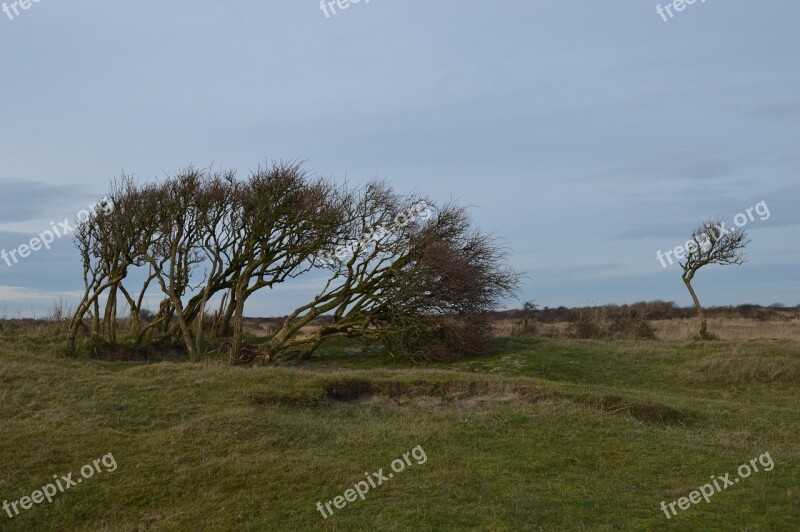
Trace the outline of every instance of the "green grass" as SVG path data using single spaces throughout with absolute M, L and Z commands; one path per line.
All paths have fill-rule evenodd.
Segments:
M 0 513 L 1 530 L 377 530 L 601 530 L 632 529 L 791 530 L 800 528 L 800 385 L 800 345 L 789 342 L 711 342 L 699 344 L 638 341 L 603 342 L 562 339 L 500 340 L 497 355 L 448 365 L 412 366 L 383 355 L 368 356 L 344 341 L 325 348 L 320 359 L 298 368 L 238 368 L 215 363 L 138 363 L 56 358 L 57 337 L 45 331 L 36 334 L 7 331 L 0 336 L 0 500 L 15 500 L 107 453 L 114 453 L 118 470 L 100 474 L 12 519 Z M 343 493 L 367 473 L 383 468 L 420 444 L 428 462 L 413 465 L 324 521 L 314 506 Z M 766 452 L 774 459 L 774 470 L 762 471 L 667 520 L 658 505 L 686 496 L 714 475 L 735 474 L 739 465 Z

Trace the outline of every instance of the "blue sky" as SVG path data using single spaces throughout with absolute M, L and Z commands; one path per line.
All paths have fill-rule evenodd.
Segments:
M 769 207 L 769 219 L 749 221 L 749 262 L 741 267 L 711 267 L 697 275 L 696 287 L 704 304 L 776 303 L 800 304 L 797 200 L 800 196 L 800 3 L 788 0 L 757 3 L 735 0 L 696 2 L 665 23 L 656 11 L 656 2 L 532 1 L 475 2 L 399 0 L 363 1 L 326 18 L 317 1 L 65 1 L 41 0 L 12 18 L 0 12 L 3 94 L 0 104 L 0 249 L 10 250 L 96 201 L 123 170 L 146 180 L 188 165 L 233 167 L 244 174 L 266 159 L 303 159 L 310 171 L 355 183 L 385 177 L 399 190 L 469 204 L 478 226 L 505 239 L 514 268 L 528 273 L 520 296 L 548 306 L 621 303 L 660 298 L 690 304 L 677 267 L 663 269 L 655 253 L 683 243 L 702 219 L 718 215 L 730 218 L 763 201 Z M 10 266 L 0 260 L 0 315 L 42 314 L 59 297 L 69 298 L 81 289 L 80 263 L 68 237 Z M 284 314 L 314 291 L 314 278 L 254 297 L 247 310 L 250 315 Z

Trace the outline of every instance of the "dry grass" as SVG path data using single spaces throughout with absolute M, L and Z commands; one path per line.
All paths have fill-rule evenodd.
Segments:
M 734 341 L 741 341 L 771 339 L 779 339 L 800 341 L 800 320 L 796 319 L 789 321 L 761 321 L 742 319 L 710 318 L 709 323 L 709 331 L 723 340 Z M 655 330 L 658 339 L 668 341 L 686 341 L 697 335 L 699 327 L 697 320 L 676 319 L 652 321 L 651 324 Z
M 710 318 L 708 322 L 710 331 L 722 340 L 732 341 L 775 340 L 789 340 L 800 341 L 800 319 L 794 319 L 786 321 L 764 321 L 739 318 Z M 693 339 L 698 334 L 699 326 L 697 319 L 684 319 L 680 318 L 668 320 L 650 320 L 649 322 L 655 331 L 657 340 L 681 342 Z M 570 323 L 564 322 L 537 324 L 540 335 L 562 337 L 568 336 Z M 514 320 L 506 319 L 497 321 L 495 328 L 496 337 L 510 337 L 514 326 Z
M 565 322 L 551 323 L 537 323 L 535 325 L 537 334 L 547 336 L 567 336 L 570 323 Z M 508 338 L 513 337 L 518 324 L 518 320 L 508 319 L 503 319 L 495 321 L 494 328 L 494 335 L 499 338 Z
M 688 384 L 725 383 L 733 383 L 737 385 L 745 385 L 758 382 L 774 382 L 797 383 L 800 376 L 800 361 L 795 357 L 778 358 L 767 353 L 745 353 L 735 346 L 730 353 L 715 356 L 688 363 L 684 370 L 684 376 L 683 381 Z

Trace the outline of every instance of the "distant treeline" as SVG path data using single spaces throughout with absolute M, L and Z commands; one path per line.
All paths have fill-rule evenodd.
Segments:
M 622 305 L 613 304 L 587 307 L 544 307 L 529 311 L 528 317 L 540 323 L 558 323 L 579 321 L 580 315 L 591 309 L 604 310 L 617 314 L 624 312 L 642 317 L 647 320 L 690 319 L 696 318 L 696 312 L 693 306 L 682 307 L 671 301 L 654 300 Z M 800 318 L 800 305 L 793 307 L 777 303 L 769 306 L 746 304 L 735 306 L 722 306 L 710 307 L 707 311 L 709 317 L 722 318 L 737 318 L 764 321 L 788 321 L 794 318 Z M 494 320 L 519 320 L 525 318 L 525 311 L 521 309 L 503 310 L 489 313 Z M 258 317 L 245 318 L 246 322 L 263 324 L 268 323 L 280 324 L 286 317 Z M 331 316 L 323 315 L 310 325 L 322 325 L 334 321 Z
M 531 311 L 528 317 L 542 323 L 575 322 L 581 313 L 591 309 L 602 309 L 610 311 L 631 311 L 647 320 L 689 319 L 696 318 L 694 307 L 682 307 L 673 302 L 657 300 L 639 302 L 627 305 L 604 305 L 588 307 L 542 307 Z M 732 319 L 737 318 L 764 321 L 787 321 L 800 317 L 800 305 L 794 307 L 777 303 L 767 306 L 752 304 L 744 304 L 736 306 L 721 306 L 709 307 L 707 312 L 710 317 Z M 15 323 L 21 325 L 33 325 L 39 322 L 61 321 L 63 318 L 54 318 L 52 311 L 40 318 L 10 318 L 0 317 L 0 323 Z M 523 319 L 526 313 L 521 309 L 504 310 L 488 313 L 496 320 L 510 319 L 515 320 Z M 275 316 L 273 317 L 250 317 L 244 319 L 245 323 L 258 324 L 273 323 L 277 326 L 285 320 L 287 316 Z M 334 318 L 329 315 L 322 315 L 308 325 L 315 326 L 332 323 Z M 147 321 L 152 318 L 151 313 L 143 312 L 142 318 Z
M 696 317 L 696 311 L 694 307 L 682 307 L 671 301 L 656 300 L 639 302 L 628 305 L 605 305 L 590 307 L 582 307 L 570 308 L 563 306 L 538 308 L 530 312 L 530 317 L 541 323 L 573 322 L 577 320 L 580 313 L 590 309 L 624 310 L 631 311 L 647 320 L 691 319 Z M 800 305 L 792 307 L 777 303 L 766 307 L 753 304 L 744 304 L 736 306 L 723 306 L 709 307 L 706 311 L 707 317 L 724 318 L 738 318 L 765 321 L 786 321 L 796 318 L 800 318 Z M 495 312 L 494 316 L 498 319 L 523 319 L 524 311 L 520 309 Z

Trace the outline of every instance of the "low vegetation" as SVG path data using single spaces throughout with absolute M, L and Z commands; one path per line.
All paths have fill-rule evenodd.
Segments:
M 38 322 L 6 322 L 0 337 L 0 413 L 2 420 L 0 499 L 15 500 L 95 457 L 113 453 L 119 468 L 59 495 L 52 504 L 39 505 L 3 522 L 3 530 L 86 530 L 197 529 L 236 530 L 379 529 L 601 530 L 624 529 L 798 529 L 800 521 L 795 492 L 800 480 L 800 455 L 795 436 L 800 429 L 800 342 L 760 340 L 733 342 L 656 341 L 627 338 L 597 340 L 533 335 L 493 339 L 493 355 L 421 364 L 345 337 L 326 342 L 311 360 L 293 366 L 239 367 L 211 358 L 196 363 L 166 351 L 139 360 L 109 361 L 91 357 L 57 358 L 64 332 L 61 326 Z M 684 496 L 713 476 L 735 471 L 741 463 L 766 451 L 774 460 L 774 470 L 760 473 L 667 521 L 659 505 Z M 315 508 L 347 488 L 418 444 L 429 458 L 325 520 Z

